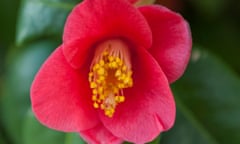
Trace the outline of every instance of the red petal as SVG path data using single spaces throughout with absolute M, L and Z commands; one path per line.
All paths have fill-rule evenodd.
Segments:
M 135 3 L 140 0 L 127 0 L 132 3 Z
M 64 55 L 67 60 L 72 67 L 76 69 L 81 68 L 79 67 L 84 66 L 84 64 L 88 63 L 87 59 L 88 60 L 89 60 L 91 56 L 91 47 L 90 49 L 88 43 L 90 42 L 86 40 L 82 40 L 78 39 L 73 41 L 64 43 L 62 48 L 63 48 Z
M 111 119 L 107 117 L 103 114 L 99 114 L 105 127 L 115 135 L 128 141 L 136 143 L 144 143 L 148 142 L 152 140 L 161 132 L 169 129 L 173 125 L 175 118 L 175 103 L 171 91 L 169 87 L 168 82 L 164 74 L 160 68 L 158 64 L 154 59 L 146 50 L 142 50 L 138 49 L 138 52 L 133 59 L 133 73 L 134 85 L 132 88 L 124 90 L 125 101 L 117 106 L 116 111 Z
M 53 52 L 53 53 L 47 60 L 41 68 L 36 76 L 31 88 L 31 97 L 32 107 L 35 114 L 39 121 L 40 121 L 45 125 L 51 128 L 64 131 L 73 131 L 77 132 L 94 127 L 99 121 L 95 109 L 92 107 L 91 94 L 87 78 L 87 72 L 83 70 L 74 70 L 67 62 L 62 52 L 62 48 L 60 47 Z
M 110 2 L 109 0 L 85 0 L 80 4 L 75 7 L 72 12 L 69 16 L 66 23 L 64 31 L 64 35 L 63 37 L 64 43 L 68 43 L 73 41 L 77 39 L 81 41 L 81 47 L 75 47 L 75 49 L 83 48 L 84 49 L 89 48 L 101 41 L 110 38 L 114 38 L 116 37 L 125 39 L 133 43 L 138 46 L 143 46 L 149 48 L 151 45 L 152 36 L 151 38 L 151 31 L 145 19 L 139 11 L 126 0 L 114 0 Z M 68 61 L 72 61 L 72 56 L 75 56 L 75 54 L 70 54 L 71 50 L 64 49 L 64 53 Z M 73 53 L 79 50 L 72 49 Z M 74 61 L 73 64 L 74 65 L 78 62 Z M 78 67 L 80 66 L 76 65 Z
M 91 129 L 80 132 L 81 137 L 86 141 L 91 144 L 120 144 L 123 140 L 113 135 L 101 124 L 100 124 L 95 127 Z
M 153 36 L 153 46 L 149 50 L 150 52 L 158 62 L 168 79 L 170 83 L 178 79 L 183 73 L 186 67 L 190 57 L 190 53 L 192 45 L 192 41 L 190 31 L 188 24 L 179 14 L 175 13 L 164 7 L 160 6 L 147 6 L 139 8 L 139 9 L 145 17 L 149 24 L 152 30 Z

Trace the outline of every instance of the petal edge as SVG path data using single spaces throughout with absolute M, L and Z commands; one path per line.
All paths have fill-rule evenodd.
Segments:
M 117 0 L 111 1 L 111 3 L 107 0 L 85 0 L 75 7 L 67 19 L 64 30 L 63 40 L 65 44 L 65 42 L 71 40 L 84 38 L 85 36 L 98 39 L 106 38 L 115 36 L 116 37 L 121 37 L 125 38 L 139 46 L 150 47 L 152 41 L 151 38 L 151 31 L 147 23 L 141 13 L 132 5 L 126 0 Z M 131 25 L 134 24 L 134 27 Z
M 170 83 L 174 82 L 182 75 L 185 70 L 189 60 L 191 51 L 192 43 L 191 34 L 190 29 L 188 23 L 184 20 L 182 16 L 162 6 L 146 6 L 138 8 L 145 17 L 149 24 L 153 34 L 153 44 L 149 51 L 154 57 L 157 60 L 168 79 Z
M 100 124 L 95 127 L 91 129 L 83 131 L 80 132 L 81 137 L 85 139 L 84 140 L 91 144 L 119 144 L 124 141 L 123 140 L 117 137 L 116 137 L 109 132 L 102 124 Z
M 62 52 L 62 47 L 60 47 L 55 50 L 42 66 L 36 76 L 32 84 L 31 89 L 31 100 L 33 111 L 38 120 L 43 124 L 49 127 L 57 130 L 73 132 L 77 132 L 81 130 L 88 129 L 95 126 L 99 121 L 95 110 L 91 106 L 90 89 L 88 85 L 87 77 L 87 73 L 78 71 L 73 69 L 67 62 Z M 85 78 L 85 74 L 86 76 L 86 81 Z

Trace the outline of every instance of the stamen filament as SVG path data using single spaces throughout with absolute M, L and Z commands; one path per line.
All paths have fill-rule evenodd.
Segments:
M 112 117 L 115 111 L 117 105 L 125 101 L 125 97 L 123 94 L 123 89 L 128 88 L 133 86 L 132 73 L 131 67 L 130 56 L 127 45 L 123 41 L 119 40 L 109 40 L 99 45 L 96 49 L 95 55 L 90 68 L 89 77 L 90 88 L 92 89 L 92 93 L 93 107 L 98 109 L 99 108 L 103 110 L 105 115 L 109 117 Z

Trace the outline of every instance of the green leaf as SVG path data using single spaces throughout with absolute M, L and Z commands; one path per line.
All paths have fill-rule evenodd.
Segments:
M 160 142 L 161 137 L 159 136 L 151 142 L 147 143 L 148 144 L 159 144 Z M 124 144 L 133 144 L 129 142 L 128 142 L 124 142 Z
M 23 42 L 28 41 L 39 39 L 44 37 L 48 37 L 52 39 L 57 39 L 57 40 L 61 39 L 61 37 L 63 30 L 64 24 L 67 16 L 76 3 L 80 1 L 78 0 L 23 0 L 18 23 L 16 40 L 17 44 L 17 45 L 21 45 Z
M 190 144 L 194 143 L 198 144 L 240 144 L 240 111 L 240 79 L 233 71 L 215 56 L 201 49 L 194 49 L 191 62 L 186 72 L 182 78 L 173 85 L 173 89 L 176 100 L 178 112 L 175 127 L 171 130 L 164 134 L 161 140 L 161 144 Z
M 35 118 L 33 114 L 29 111 L 26 117 L 26 119 L 23 125 L 23 143 L 26 144 L 42 144 L 46 143 L 53 144 L 61 144 L 64 140 L 64 133 L 58 132 L 56 132 L 52 130 L 48 129 L 40 124 L 39 123 Z
M 208 132 L 204 129 L 194 117 L 192 117 L 192 113 L 189 112 L 188 109 L 187 109 L 182 106 L 180 106 L 181 108 L 181 110 L 177 110 L 177 115 L 175 124 L 173 128 L 169 131 L 162 134 L 161 144 L 205 144 L 218 144 L 210 137 L 209 136 Z M 178 102 L 177 104 L 178 108 L 180 104 Z M 184 112 L 184 113 L 182 112 L 183 110 Z
M 142 6 L 146 5 L 155 4 L 153 3 L 157 0 L 140 0 L 136 2 L 135 5 L 138 6 Z
M 4 78 L 5 83 L 3 87 L 3 94 L 1 98 L 0 108 L 1 118 L 7 132 L 14 144 L 23 144 L 21 141 L 22 138 L 21 133 L 22 125 L 21 125 L 26 112 L 29 109 L 30 105 L 29 93 L 31 84 L 34 76 L 40 66 L 49 54 L 58 44 L 54 42 L 48 41 L 42 41 L 26 46 L 24 50 L 16 49 L 12 51 L 9 57 L 7 65 L 8 65 L 7 72 Z
M 24 123 L 23 136 L 23 143 L 26 144 L 45 144 L 43 143 L 50 144 L 85 144 L 78 134 L 74 133 L 68 133 L 58 132 L 48 128 L 40 124 L 35 118 L 31 111 L 29 111 L 26 117 L 26 119 Z
M 3 136 L 2 135 L 0 131 L 0 144 L 6 144 L 6 143 Z
M 19 5 L 19 0 L 0 0 L 0 20 L 1 18 L 0 27 L 0 76 L 3 72 L 4 70 L 4 66 L 3 68 L 5 58 L 8 48 L 13 42 L 15 40 L 16 22 L 17 12 Z M 1 77 L 0 79 L 0 84 L 1 82 Z
M 161 137 L 159 135 L 156 139 L 149 143 L 147 144 L 159 144 L 161 139 Z
M 85 141 L 81 139 L 79 135 L 80 134 L 74 133 L 68 133 L 66 134 L 65 135 L 65 140 L 64 144 L 87 144 L 84 142 Z
M 224 8 L 226 8 L 226 5 L 228 1 L 222 0 L 207 0 L 195 1 L 189 0 L 189 3 L 191 3 L 193 7 L 194 5 L 195 10 L 199 11 L 205 15 L 203 16 L 210 17 L 208 16 L 212 17 L 217 16 L 215 15 L 222 13 L 220 12 L 224 11 Z
M 0 27 L 0 48 L 1 46 L 0 50 L 0 54 L 1 54 L 7 49 L 2 48 L 2 46 L 4 47 L 8 47 L 13 42 L 15 38 L 16 20 L 18 10 L 20 1 L 18 0 L 1 0 L 0 3 L 0 20 L 1 18 Z M 1 57 L 2 55 L 0 55 Z

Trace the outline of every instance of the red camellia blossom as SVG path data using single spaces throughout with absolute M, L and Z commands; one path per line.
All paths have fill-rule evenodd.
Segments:
M 31 99 L 33 111 L 40 122 L 51 128 L 67 132 L 79 132 L 82 137 L 89 143 L 94 144 L 113 144 L 125 141 L 136 143 L 145 143 L 151 141 L 159 135 L 162 131 L 166 131 L 173 126 L 176 111 L 175 104 L 169 85 L 180 77 L 183 73 L 189 60 L 191 48 L 191 35 L 187 22 L 178 14 L 171 11 L 163 6 L 155 5 L 136 7 L 131 3 L 136 0 L 129 1 L 125 0 L 84 0 L 81 4 L 77 5 L 72 11 L 67 20 L 64 31 L 63 38 L 63 42 L 51 55 L 42 66 L 36 76 L 31 88 Z

